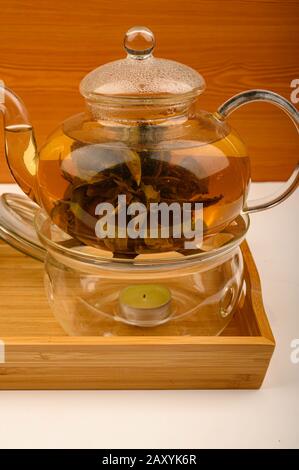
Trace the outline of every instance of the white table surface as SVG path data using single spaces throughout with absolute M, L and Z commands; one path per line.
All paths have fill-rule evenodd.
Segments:
M 0 391 L 0 448 L 191 448 L 278 448 L 299 447 L 299 363 L 293 364 L 290 359 L 292 339 L 299 338 L 299 190 L 286 201 L 271 210 L 252 215 L 248 240 L 256 262 L 262 282 L 264 303 L 277 343 L 276 349 L 262 389 L 255 391 L 14 391 Z M 253 184 L 251 194 L 256 197 L 276 189 L 278 184 Z M 16 190 L 13 185 L 0 185 L 0 192 Z

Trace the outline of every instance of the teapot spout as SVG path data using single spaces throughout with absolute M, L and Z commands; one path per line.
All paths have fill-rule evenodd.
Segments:
M 33 128 L 30 122 L 26 108 L 22 101 L 13 91 L 8 88 L 0 80 L 0 110 L 3 115 L 4 130 L 5 152 L 6 159 L 10 170 L 13 177 L 17 183 L 21 188 L 32 200 L 36 201 L 35 183 L 36 175 L 37 149 Z

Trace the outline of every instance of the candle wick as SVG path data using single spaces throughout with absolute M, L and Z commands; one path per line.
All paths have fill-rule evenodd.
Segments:
M 143 294 L 143 298 L 145 299 L 146 298 L 146 294 Z

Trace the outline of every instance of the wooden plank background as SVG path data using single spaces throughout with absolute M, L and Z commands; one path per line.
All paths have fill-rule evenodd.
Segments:
M 89 71 L 100 64 L 122 57 L 122 41 L 124 32 L 131 26 L 142 24 L 149 27 L 155 32 L 157 41 L 156 55 L 181 61 L 200 71 L 205 77 L 208 87 L 205 93 L 200 97 L 202 108 L 213 111 L 225 100 L 234 94 L 249 88 L 266 88 L 274 90 L 289 99 L 291 91 L 290 84 L 293 79 L 299 78 L 298 56 L 299 34 L 299 0 L 153 0 L 147 1 L 125 0 L 0 0 L 0 77 L 24 99 L 29 108 L 39 145 L 59 122 L 83 108 L 83 102 L 78 92 L 79 81 Z M 298 134 L 281 111 L 268 104 L 252 104 L 236 113 L 231 119 L 232 124 L 237 128 L 248 146 L 252 162 L 252 172 L 255 180 L 282 180 L 288 176 L 298 159 L 299 151 Z M 9 173 L 5 165 L 1 146 L 0 181 L 10 181 Z

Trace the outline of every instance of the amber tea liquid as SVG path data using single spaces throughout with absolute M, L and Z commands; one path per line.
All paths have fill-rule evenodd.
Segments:
M 19 184 L 24 187 L 24 173 L 29 172 L 36 181 L 35 187 L 38 188 L 38 201 L 60 228 L 84 243 L 94 245 L 118 253 L 137 254 L 143 252 L 175 250 L 182 250 L 184 240 L 176 239 L 140 240 L 99 240 L 95 234 L 95 225 L 98 219 L 95 215 L 95 207 L 102 202 L 116 203 L 118 194 L 125 194 L 128 202 L 141 202 L 146 205 L 150 202 L 180 202 L 203 202 L 204 235 L 209 235 L 222 229 L 240 213 L 246 199 L 250 176 L 249 159 L 241 142 L 235 134 L 231 133 L 216 141 L 202 144 L 193 140 L 176 140 L 146 145 L 146 130 L 142 129 L 143 135 L 142 143 L 138 147 L 138 129 L 134 145 L 113 138 L 110 142 L 101 141 L 94 133 L 94 124 L 85 124 L 84 132 L 67 133 L 60 127 L 40 151 L 38 165 L 36 159 L 36 148 L 32 129 L 28 127 L 15 128 L 6 128 L 6 148 L 11 162 L 11 151 L 13 148 L 14 176 Z M 27 194 L 31 195 L 29 186 Z

